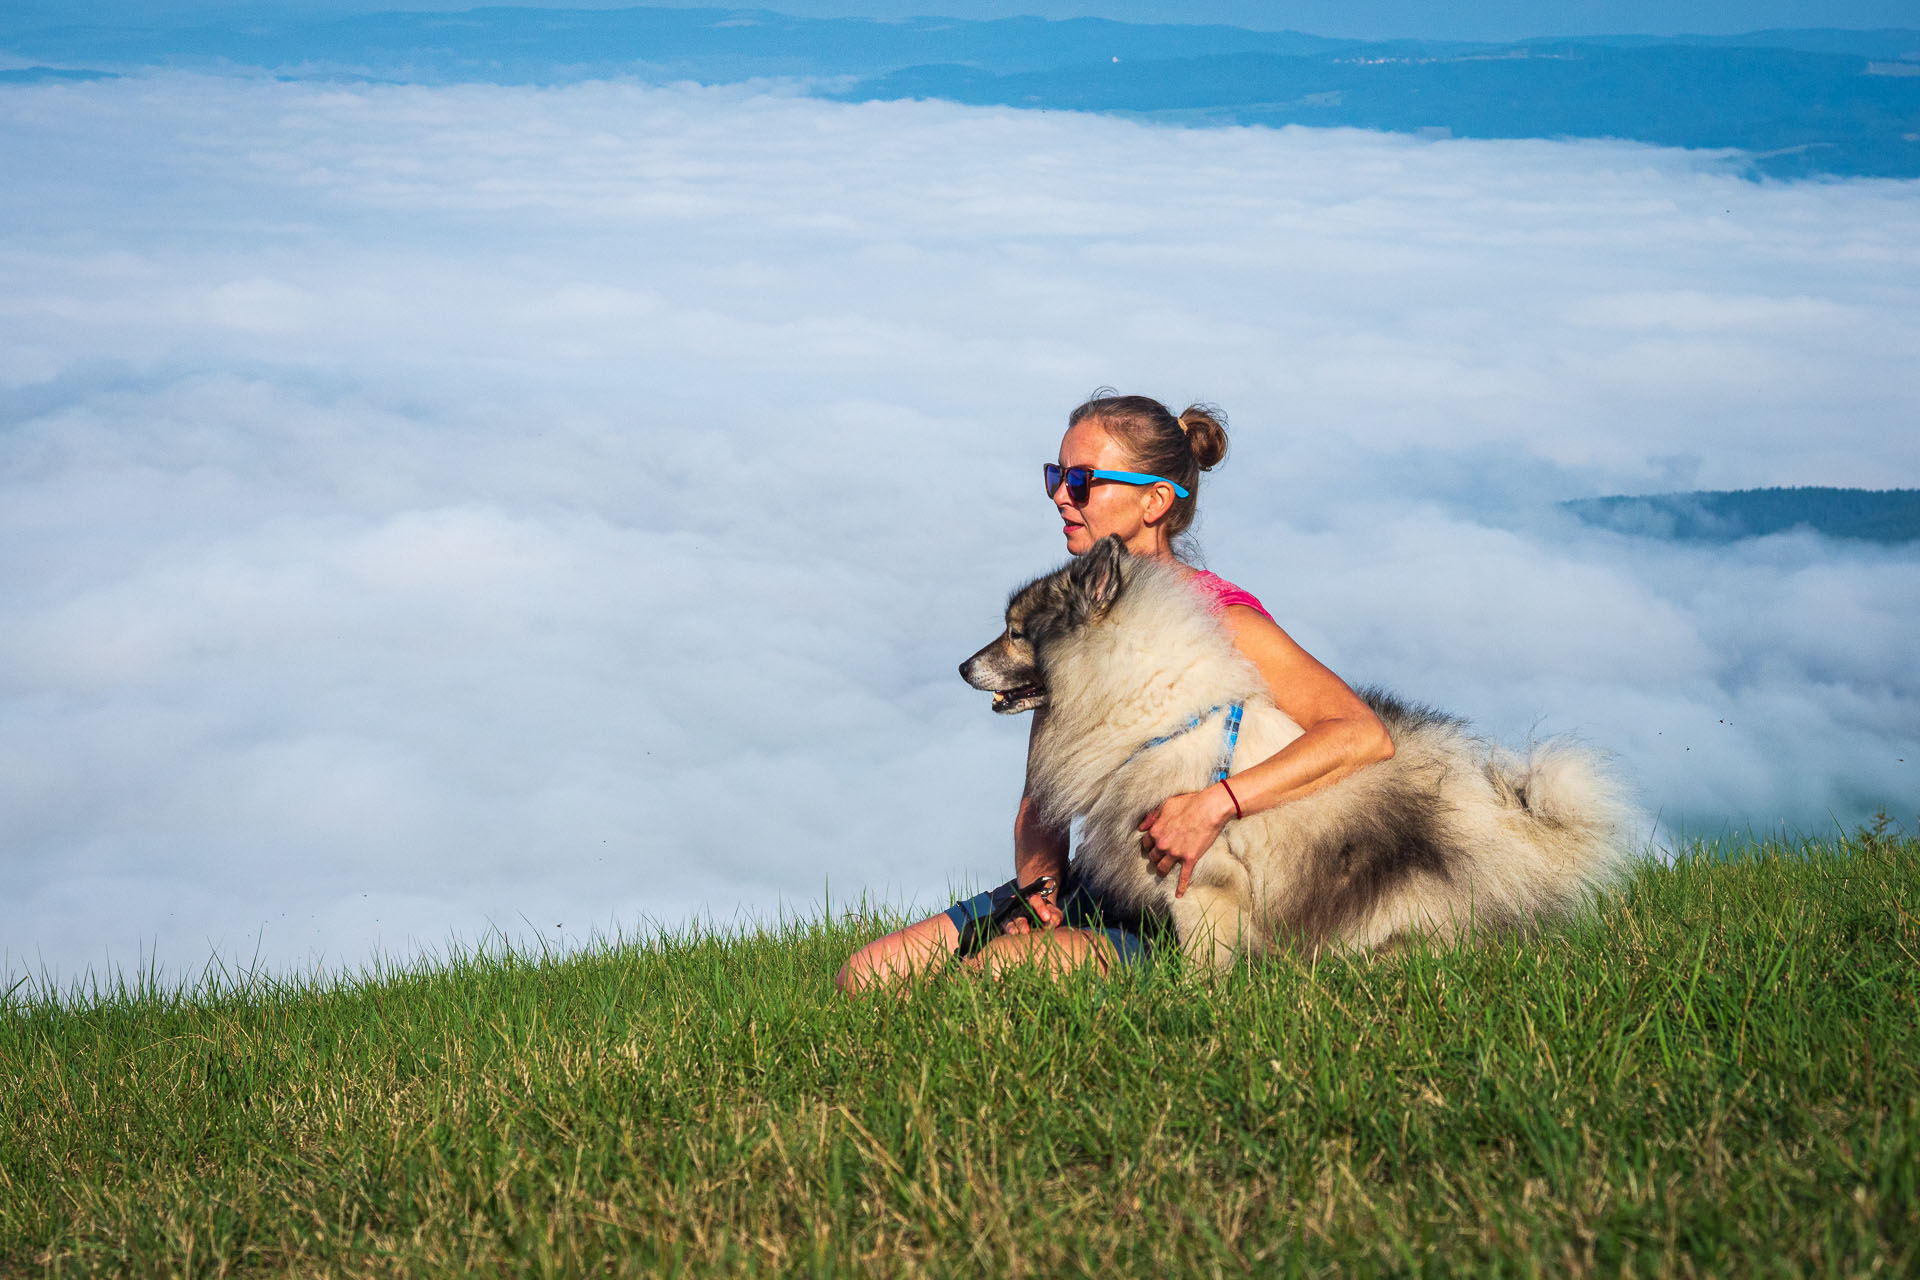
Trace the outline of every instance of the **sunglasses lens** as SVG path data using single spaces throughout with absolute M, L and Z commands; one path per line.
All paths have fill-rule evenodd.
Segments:
M 1085 504 L 1088 496 L 1088 486 L 1092 477 L 1092 469 L 1082 466 L 1063 468 L 1056 463 L 1043 464 L 1047 495 L 1051 498 L 1064 481 L 1069 501 L 1076 505 Z

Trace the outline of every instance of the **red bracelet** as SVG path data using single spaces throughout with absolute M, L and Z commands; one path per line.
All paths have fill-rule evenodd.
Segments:
M 1223 778 L 1220 783 L 1226 790 L 1234 806 L 1236 819 L 1243 819 L 1243 814 L 1237 798 L 1227 780 Z

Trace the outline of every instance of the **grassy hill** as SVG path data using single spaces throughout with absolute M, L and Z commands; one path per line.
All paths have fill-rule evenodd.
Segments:
M 0 1031 L 0 1273 L 463 1275 L 846 1274 L 927 1275 L 1510 1274 L 1897 1275 L 1920 1265 L 1920 843 L 1883 829 L 1818 844 L 1696 848 L 1670 866 L 1650 865 L 1598 919 L 1539 940 L 1354 961 L 1280 962 L 1210 981 L 1163 962 L 1102 983 L 936 977 L 903 1000 L 852 1002 L 829 994 L 828 975 L 886 920 L 858 916 L 748 935 L 668 937 L 565 958 L 474 956 L 322 986 L 209 979 L 190 992 L 120 990 L 78 999 L 16 989 Z

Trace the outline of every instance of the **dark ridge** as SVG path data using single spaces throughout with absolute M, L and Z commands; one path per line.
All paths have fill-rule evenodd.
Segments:
M 1672 541 L 1720 544 L 1804 529 L 1831 538 L 1891 545 L 1920 541 L 1920 489 L 1873 490 L 1825 487 L 1778 487 L 1737 491 L 1705 491 L 1571 500 L 1559 504 L 1589 524 L 1624 534 Z

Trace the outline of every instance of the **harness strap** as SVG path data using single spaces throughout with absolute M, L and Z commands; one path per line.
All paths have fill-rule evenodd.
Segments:
M 1224 739 L 1220 756 L 1211 779 L 1215 783 L 1225 780 L 1229 775 L 1244 711 L 1244 702 L 1235 702 L 1225 707 L 1227 714 L 1223 728 Z M 1154 738 L 1136 748 L 1121 767 L 1125 767 L 1147 751 L 1167 743 L 1197 727 L 1223 708 L 1220 704 L 1190 718 L 1183 726 L 1165 734 Z
M 1134 750 L 1123 765 L 1128 764 L 1147 751 L 1169 742 L 1198 726 L 1223 708 L 1219 704 L 1193 716 L 1183 725 L 1166 734 L 1154 738 L 1142 744 Z
M 1242 720 L 1244 703 L 1236 702 L 1230 705 L 1224 729 L 1224 742 L 1220 760 L 1214 772 L 1213 782 L 1223 782 L 1229 775 L 1232 761 Z

